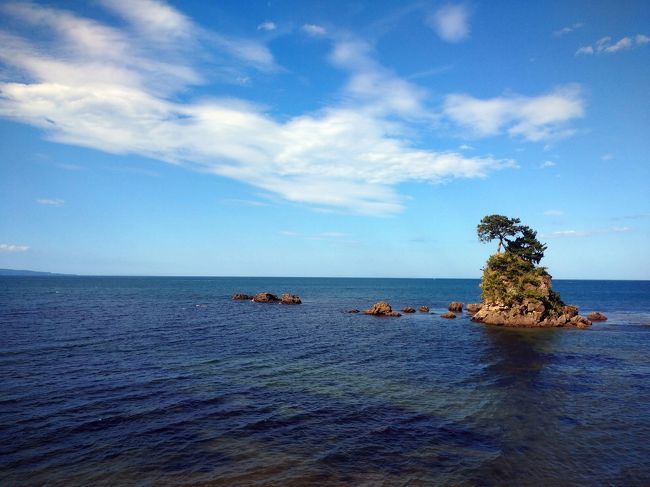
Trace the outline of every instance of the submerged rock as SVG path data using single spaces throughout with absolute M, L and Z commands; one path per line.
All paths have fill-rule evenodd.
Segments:
M 483 306 L 483 304 L 479 303 L 469 303 L 471 304 L 467 304 L 466 310 L 468 314 L 474 314 L 481 310 Z
M 352 309 L 347 312 L 350 313 L 355 314 L 360 313 L 360 310 L 358 309 Z
M 445 313 L 440 315 L 443 318 L 448 319 L 452 319 L 456 318 L 456 314 L 453 311 L 449 311 Z
M 402 315 L 398 312 L 394 312 L 389 304 L 383 301 L 381 301 L 376 303 L 369 309 L 363 312 L 365 315 L 381 316 L 398 317 Z
M 301 304 L 301 300 L 299 296 L 286 293 L 281 296 L 281 301 L 280 299 L 281 304 L 288 304 L 292 305 Z
M 461 312 L 463 308 L 464 304 L 465 303 L 459 302 L 451 302 L 448 307 L 448 310 L 451 312 Z
M 401 310 L 401 311 L 405 313 L 415 313 L 415 309 L 412 307 L 406 307 Z
M 605 321 L 609 318 L 603 314 L 599 312 L 593 312 L 588 314 L 587 319 L 591 321 Z
M 231 299 L 234 300 L 249 300 L 253 299 L 253 296 L 247 294 L 241 293 L 236 293 L 234 294 L 233 294 Z
M 263 292 L 255 295 L 252 300 L 255 302 L 262 303 L 277 303 L 281 300 L 279 298 L 271 293 L 267 292 Z
M 420 306 L 419 309 L 420 312 L 425 313 L 429 313 L 429 307 L 425 306 Z

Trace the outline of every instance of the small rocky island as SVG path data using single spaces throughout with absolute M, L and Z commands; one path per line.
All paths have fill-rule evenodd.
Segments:
M 538 265 L 543 257 L 546 246 L 537 239 L 537 232 L 521 223 L 518 218 L 510 218 L 500 215 L 491 215 L 483 218 L 477 228 L 479 239 L 484 242 L 499 240 L 497 252 L 489 258 L 483 270 L 481 284 L 483 303 L 468 305 L 468 312 L 473 315 L 472 320 L 481 323 L 511 327 L 555 327 L 574 326 L 578 328 L 586 328 L 591 326 L 591 321 L 579 315 L 577 307 L 565 304 L 558 293 L 552 289 L 552 278 L 545 268 Z

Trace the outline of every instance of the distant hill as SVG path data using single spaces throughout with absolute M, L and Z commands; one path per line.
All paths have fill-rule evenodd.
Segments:
M 67 274 L 62 274 L 47 272 L 43 272 L 27 270 L 2 269 L 1 269 L 0 270 L 0 276 L 63 276 Z

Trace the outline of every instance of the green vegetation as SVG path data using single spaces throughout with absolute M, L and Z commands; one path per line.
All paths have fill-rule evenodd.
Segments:
M 551 315 L 561 315 L 564 304 L 557 293 L 551 289 L 551 277 L 545 268 L 537 265 L 543 257 L 546 246 L 537 240 L 537 233 L 529 227 L 521 224 L 519 218 L 510 218 L 500 215 L 491 215 L 483 218 L 477 228 L 479 240 L 486 242 L 499 238 L 499 246 L 496 253 L 489 258 L 484 269 L 481 282 L 482 296 L 485 303 L 492 303 L 512 307 L 523 305 L 532 306 L 544 305 L 543 311 Z M 506 251 L 500 253 L 502 246 Z
M 508 252 L 518 255 L 526 261 L 532 264 L 538 264 L 544 256 L 544 252 L 547 247 L 538 240 L 536 231 L 525 225 L 521 225 L 520 219 L 516 218 L 511 218 L 501 215 L 490 215 L 484 217 L 477 227 L 477 233 L 480 241 L 487 242 L 498 239 L 499 243 L 497 253 L 501 252 L 502 246 Z

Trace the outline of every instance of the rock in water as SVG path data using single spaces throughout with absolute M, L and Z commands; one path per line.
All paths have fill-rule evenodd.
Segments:
M 448 319 L 452 319 L 456 318 L 456 314 L 454 312 L 450 311 L 440 315 L 443 318 Z
M 483 306 L 482 304 L 478 303 L 471 303 L 467 305 L 467 313 L 470 314 L 474 314 L 481 310 Z
M 350 313 L 355 314 L 360 313 L 360 310 L 356 309 L 352 309 L 347 312 Z
M 429 307 L 425 306 L 420 306 L 419 309 L 420 312 L 425 313 L 429 313 Z
M 281 300 L 279 298 L 271 293 L 267 292 L 257 293 L 253 298 L 254 303 L 255 302 L 262 303 L 277 303 Z
M 452 312 L 462 312 L 462 311 L 464 304 L 465 303 L 459 302 L 451 302 L 448 307 L 448 310 Z
M 586 318 L 578 316 L 578 308 L 574 306 L 567 306 L 561 300 L 558 293 L 552 290 L 551 276 L 543 268 L 535 266 L 509 251 L 491 256 L 485 268 L 481 284 L 484 300 L 483 307 L 473 315 L 473 321 L 487 324 L 511 327 L 552 327 L 575 326 L 586 329 L 591 323 Z
M 580 329 L 584 329 L 589 327 L 593 324 L 588 319 L 582 316 L 576 315 L 570 321 L 570 323 Z
M 232 295 L 232 300 L 250 300 L 254 297 L 243 293 L 236 293 Z
M 605 321 L 609 318 L 603 314 L 599 312 L 593 312 L 588 314 L 587 319 L 591 321 Z
M 415 309 L 411 307 L 406 307 L 401 310 L 401 311 L 405 313 L 415 313 Z
M 383 301 L 381 301 L 376 303 L 369 309 L 363 312 L 367 315 L 397 317 L 401 316 L 401 314 L 397 312 L 394 312 L 389 304 Z
M 286 293 L 281 296 L 281 301 L 280 299 L 281 304 L 289 304 L 293 305 L 297 304 L 301 304 L 301 300 L 299 296 Z

